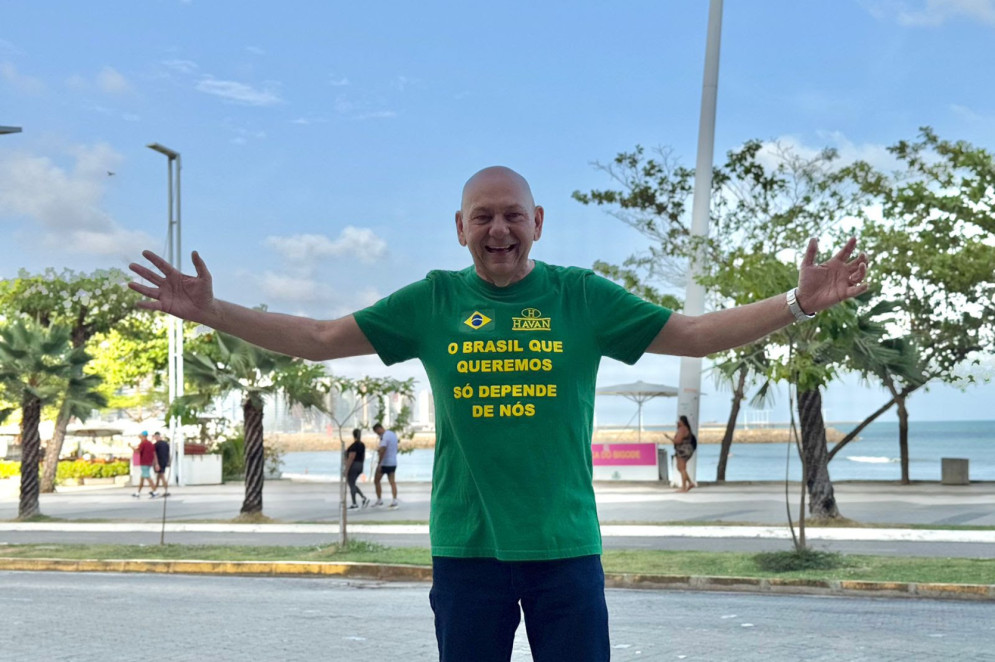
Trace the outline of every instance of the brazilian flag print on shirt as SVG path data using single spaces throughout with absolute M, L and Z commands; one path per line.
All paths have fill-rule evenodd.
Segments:
M 645 301 L 586 269 L 551 266 L 536 260 L 533 270 L 522 280 L 502 289 L 480 279 L 473 267 L 458 272 L 436 271 L 354 315 L 361 329 L 386 365 L 418 357 L 431 381 L 436 415 L 436 440 L 430 525 L 433 556 L 484 557 L 510 561 L 560 559 L 601 553 L 601 540 L 592 481 L 591 443 L 596 377 L 602 355 L 634 364 L 670 317 L 670 311 Z

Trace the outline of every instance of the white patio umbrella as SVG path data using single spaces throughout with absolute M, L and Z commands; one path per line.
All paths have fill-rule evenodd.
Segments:
M 679 390 L 675 387 L 659 384 L 655 384 L 638 381 L 631 383 L 604 387 L 596 389 L 596 395 L 616 395 L 624 397 L 637 403 L 638 407 L 638 438 L 641 442 L 642 422 L 642 407 L 645 402 L 658 397 L 677 397 Z

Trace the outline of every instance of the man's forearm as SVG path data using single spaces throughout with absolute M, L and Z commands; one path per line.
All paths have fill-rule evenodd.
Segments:
M 272 312 L 256 310 L 222 300 L 215 300 L 211 309 L 200 322 L 212 328 L 235 336 L 266 349 L 288 355 L 317 361 L 371 353 L 373 349 L 362 334 L 352 316 L 335 320 L 324 321 Z
M 682 356 L 701 357 L 751 343 L 794 322 L 795 318 L 788 308 L 785 294 L 779 294 L 764 300 L 733 308 L 716 311 L 695 317 L 674 314 L 648 348 L 649 352 Z

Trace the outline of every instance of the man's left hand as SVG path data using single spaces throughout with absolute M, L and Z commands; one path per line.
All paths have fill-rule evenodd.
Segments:
M 818 248 L 817 240 L 813 238 L 809 242 L 800 270 L 797 295 L 798 303 L 805 313 L 813 314 L 826 309 L 840 302 L 858 295 L 867 290 L 867 284 L 863 282 L 868 268 L 868 257 L 862 252 L 854 259 L 849 259 L 856 245 L 856 238 L 850 238 L 840 251 L 829 260 L 821 264 L 814 264 Z

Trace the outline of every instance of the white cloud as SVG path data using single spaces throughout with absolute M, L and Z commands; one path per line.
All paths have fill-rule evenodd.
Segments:
M 294 124 L 305 126 L 322 123 L 326 123 L 328 120 L 324 118 L 320 117 L 299 117 L 292 120 L 291 119 L 291 123 Z
M 988 122 L 989 118 L 981 114 L 966 106 L 958 104 L 950 104 L 949 107 L 950 111 L 955 115 L 969 122 Z
M 394 111 L 382 109 L 380 110 L 369 110 L 374 106 L 374 102 L 369 102 L 363 101 L 357 102 L 343 95 L 339 95 L 335 100 L 332 107 L 335 112 L 340 115 L 348 118 L 358 120 L 391 118 L 398 114 Z
M 253 106 L 269 106 L 283 103 L 283 99 L 271 89 L 257 89 L 249 85 L 240 82 L 219 80 L 209 77 L 197 82 L 196 89 L 202 92 L 220 97 L 234 103 Z
M 356 289 L 333 286 L 334 279 L 309 273 L 299 274 L 280 273 L 268 270 L 261 275 L 246 274 L 246 277 L 255 282 L 258 294 L 272 310 L 287 311 L 292 314 L 324 319 L 337 318 L 367 307 L 384 296 L 373 286 Z
M 108 178 L 107 172 L 115 170 L 122 160 L 121 156 L 105 144 L 74 146 L 66 151 L 73 160 L 72 168 L 63 168 L 47 157 L 21 153 L 0 153 L 0 180 L 5 184 L 0 190 L 0 214 L 21 217 L 27 220 L 39 243 L 56 251 L 100 255 L 134 256 L 140 248 L 153 244 L 152 239 L 144 233 L 123 229 L 101 205 Z
M 383 119 L 396 117 L 397 113 L 395 111 L 385 110 L 380 111 L 375 111 L 357 114 L 352 117 L 355 119 L 361 120 L 372 119 Z
M 295 264 L 315 262 L 323 258 L 349 256 L 367 263 L 372 263 L 384 256 L 387 250 L 386 242 L 369 229 L 346 226 L 335 241 L 324 235 L 306 234 L 286 237 L 274 236 L 267 237 L 265 243 L 276 250 L 283 258 Z
M 5 61 L 0 63 L 0 79 L 18 91 L 29 94 L 39 94 L 45 91 L 45 85 L 40 79 L 21 74 L 13 64 Z
M 262 130 L 236 121 L 227 117 L 224 121 L 224 126 L 235 135 L 230 141 L 234 144 L 241 145 L 247 144 L 250 140 L 262 140 L 266 138 L 266 133 Z
M 420 83 L 419 79 L 410 78 L 399 74 L 391 83 L 391 87 L 402 92 L 408 87 L 412 85 L 416 85 Z
M 329 82 L 330 85 L 334 87 L 341 87 L 350 85 L 350 80 L 346 77 L 332 77 Z
M 120 94 L 128 92 L 131 88 L 126 78 L 119 72 L 111 67 L 104 67 L 92 80 L 80 74 L 74 74 L 67 78 L 65 82 L 66 86 L 72 89 L 86 91 L 96 88 L 107 94 Z
M 327 299 L 329 295 L 328 289 L 313 278 L 307 277 L 300 277 L 266 271 L 259 280 L 259 286 L 267 301 L 288 302 L 299 304 L 313 304 Z
M 894 21 L 903 26 L 916 27 L 936 27 L 956 18 L 964 18 L 976 20 L 991 25 L 995 25 L 995 0 L 926 0 L 925 3 L 900 0 L 880 0 L 867 3 L 868 10 L 876 17 Z
M 130 89 L 130 85 L 123 75 L 111 67 L 105 67 L 97 74 L 97 85 L 103 91 L 112 94 L 117 94 L 125 92 Z
M 11 42 L 4 39 L 0 38 L 0 54 L 7 55 L 22 55 L 23 51 L 16 46 Z
M 196 73 L 199 69 L 198 63 L 188 60 L 175 59 L 171 60 L 163 61 L 163 65 L 176 72 L 183 74 L 191 74 Z
M 780 161 L 779 152 L 785 150 L 805 159 L 815 158 L 826 147 L 835 148 L 839 154 L 837 164 L 844 165 L 860 160 L 880 169 L 891 169 L 897 166 L 897 161 L 888 151 L 886 145 L 874 143 L 855 144 L 840 132 L 826 132 L 816 133 L 822 142 L 815 146 L 807 144 L 801 139 L 795 136 L 782 136 L 773 141 L 765 142 L 758 156 L 759 161 L 766 166 L 772 166 Z

